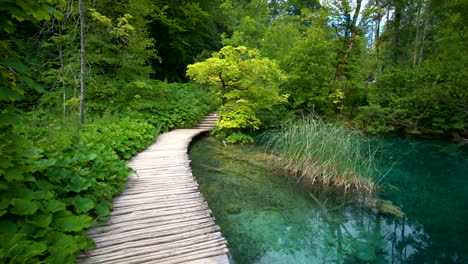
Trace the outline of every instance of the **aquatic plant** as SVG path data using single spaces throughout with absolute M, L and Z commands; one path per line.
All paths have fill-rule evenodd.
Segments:
M 357 131 L 335 124 L 328 124 L 317 118 L 304 118 L 277 131 L 267 134 L 267 150 L 278 157 L 274 163 L 277 169 L 289 176 L 312 187 L 320 190 L 344 193 L 373 194 L 377 186 L 372 179 L 374 168 L 375 151 L 371 150 L 364 137 Z

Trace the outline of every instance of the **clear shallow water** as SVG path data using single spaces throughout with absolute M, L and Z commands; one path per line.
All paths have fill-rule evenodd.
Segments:
M 280 177 L 258 153 L 259 148 L 242 146 L 226 146 L 212 138 L 205 138 L 194 144 L 190 155 L 193 170 L 201 189 L 228 242 L 234 263 L 417 263 L 468 263 L 468 219 L 466 203 L 468 199 L 468 162 L 467 157 L 468 149 L 449 142 L 430 140 L 407 140 L 399 138 L 380 139 L 375 142 L 382 146 L 380 170 L 385 171 L 392 168 L 385 180 L 396 188 L 387 188 L 380 196 L 403 208 L 406 218 L 398 219 L 380 215 L 370 209 L 360 208 L 323 198 L 313 197 L 299 186 Z

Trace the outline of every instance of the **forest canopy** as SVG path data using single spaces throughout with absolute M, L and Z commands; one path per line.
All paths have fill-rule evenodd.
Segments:
M 331 122 L 340 122 L 368 133 L 434 136 L 467 140 L 468 110 L 466 25 L 466 1 L 462 0 L 352 0 L 99 0 L 1 0 L 0 9 L 0 263 L 72 263 L 79 252 L 93 246 L 82 230 L 109 217 L 112 197 L 122 189 L 129 171 L 124 162 L 153 142 L 159 133 L 178 127 L 192 127 L 207 113 L 220 109 L 221 119 L 213 132 L 227 142 L 251 142 L 251 131 L 278 127 L 299 116 L 317 115 Z

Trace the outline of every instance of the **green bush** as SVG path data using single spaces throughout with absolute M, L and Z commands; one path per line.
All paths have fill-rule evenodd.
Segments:
M 417 135 L 441 135 L 466 136 L 468 129 L 465 106 L 468 95 L 467 89 L 464 89 L 462 83 L 432 69 L 394 69 L 380 76 L 378 82 L 370 87 L 367 95 L 369 104 L 359 108 L 357 116 L 354 120 L 355 124 L 366 132 L 377 133 L 399 133 Z
M 81 250 L 90 248 L 93 244 L 87 237 L 83 230 L 96 220 L 104 220 L 108 218 L 112 205 L 110 201 L 113 196 L 121 191 L 130 170 L 109 147 L 99 142 L 84 142 L 80 137 L 74 138 L 72 143 L 61 145 L 53 145 L 46 148 L 38 147 L 32 147 L 32 143 L 27 138 L 17 137 L 22 140 L 24 148 L 15 153 L 15 158 L 11 160 L 12 155 L 1 164 L 0 193 L 1 210 L 0 253 L 0 260 L 5 263 L 37 263 L 41 261 L 48 263 L 72 263 L 77 253 Z

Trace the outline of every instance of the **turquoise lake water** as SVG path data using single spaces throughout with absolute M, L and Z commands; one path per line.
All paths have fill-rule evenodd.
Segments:
M 193 144 L 190 155 L 194 174 L 218 224 L 228 241 L 233 263 L 270 263 L 274 264 L 303 263 L 468 263 L 468 146 L 446 141 L 419 139 L 387 138 L 374 140 L 374 144 L 379 145 L 379 170 L 387 174 L 382 181 L 388 186 L 379 193 L 380 198 L 389 200 L 402 208 L 406 215 L 403 219 L 380 215 L 375 210 L 359 207 L 310 193 L 297 184 L 280 177 L 260 153 L 262 148 L 250 146 L 225 146 L 213 137 L 205 137 Z

